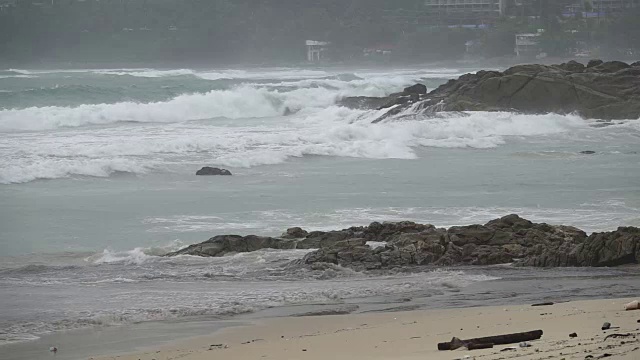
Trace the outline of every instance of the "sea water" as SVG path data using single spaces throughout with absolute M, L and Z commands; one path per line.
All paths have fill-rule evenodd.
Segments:
M 409 114 L 372 125 L 379 112 L 349 109 L 336 105 L 343 96 L 384 96 L 420 81 L 431 89 L 472 69 L 426 68 L 395 69 L 94 69 L 38 70 L 10 69 L 0 71 L 0 344 L 15 359 L 37 358 L 27 345 L 82 336 L 72 330 L 130 328 L 132 324 L 196 323 L 205 320 L 294 314 L 323 309 L 358 312 L 527 302 L 542 298 L 567 299 L 633 295 L 640 288 L 637 269 L 520 269 L 507 266 L 479 268 L 449 268 L 359 273 L 338 266 L 315 270 L 294 268 L 289 263 L 304 256 L 307 250 L 261 251 L 212 259 L 188 257 L 162 258 L 168 251 L 221 234 L 255 234 L 277 236 L 288 227 L 299 226 L 309 230 L 331 230 L 378 221 L 408 220 L 442 226 L 482 223 L 513 212 L 534 221 L 577 226 L 588 232 L 612 230 L 623 225 L 640 226 L 640 121 L 633 119 L 606 124 L 572 115 L 526 115 L 510 113 L 452 113 L 430 118 Z M 195 177 L 201 166 L 226 167 L 235 174 L 230 177 Z M 204 328 L 194 326 L 183 334 L 196 334 Z

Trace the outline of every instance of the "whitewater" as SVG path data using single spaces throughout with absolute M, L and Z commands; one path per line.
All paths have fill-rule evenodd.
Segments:
M 0 69 L 0 228 L 0 350 L 7 349 L 8 359 L 38 359 L 32 348 L 60 344 L 77 335 L 97 344 L 91 332 L 118 328 L 108 336 L 122 340 L 144 325 L 149 337 L 141 343 L 159 341 L 180 326 L 184 336 L 200 335 L 219 325 L 220 320 L 301 314 L 317 311 L 359 312 L 528 302 L 534 296 L 566 300 L 611 295 L 621 297 L 638 292 L 637 269 L 515 269 L 510 267 L 423 269 L 407 271 L 357 272 L 335 266 L 305 270 L 290 264 L 306 255 L 306 250 L 262 251 L 214 259 L 162 257 L 169 251 L 222 234 L 279 236 L 287 227 L 299 226 L 309 230 L 332 230 L 379 221 L 413 221 L 443 226 L 481 223 L 513 212 L 534 221 L 577 226 L 588 232 L 611 230 L 623 225 L 640 226 L 640 120 L 630 119 L 606 124 L 572 115 L 469 112 L 428 117 L 406 112 L 373 125 L 379 111 L 348 109 L 337 104 L 345 96 L 384 96 L 419 82 L 432 89 L 475 68 L 424 67 L 392 68 L 113 69 Z M 196 177 L 195 172 L 203 166 L 225 167 L 234 174 L 230 177 Z M 105 351 L 97 345 L 86 354 L 75 353 L 77 359 Z

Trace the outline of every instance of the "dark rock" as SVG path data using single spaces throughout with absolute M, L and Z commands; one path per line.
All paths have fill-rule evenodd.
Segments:
M 420 95 L 427 94 L 427 88 L 425 85 L 421 84 L 415 84 L 415 85 L 408 87 L 405 88 L 403 92 L 407 94 L 416 94 Z
M 564 63 L 560 65 L 558 65 L 558 67 L 566 71 L 573 72 L 583 72 L 585 69 L 585 65 L 584 65 L 573 60 L 566 63 Z
M 609 322 L 605 322 L 602 326 L 601 329 L 604 330 L 602 331 L 607 330 L 611 328 L 611 324 Z
M 281 238 L 286 239 L 302 239 L 307 237 L 308 236 L 308 232 L 299 227 L 294 227 L 286 230 L 286 231 L 281 237 Z
M 587 68 L 592 68 L 600 65 L 604 63 L 602 60 L 597 59 L 593 59 L 589 61 L 587 65 Z
M 203 168 L 197 171 L 196 175 L 203 176 L 210 176 L 219 175 L 226 176 L 230 176 L 233 174 L 229 171 L 230 170 L 211 167 L 203 167 Z
M 326 232 L 316 231 L 308 233 L 300 228 L 290 228 L 280 238 L 228 235 L 217 236 L 201 244 L 193 245 L 169 255 L 223 256 L 230 253 L 255 251 L 261 249 L 316 249 L 294 263 L 323 271 L 337 265 L 364 270 L 412 266 L 437 265 L 442 266 L 467 265 L 491 265 L 512 263 L 517 266 L 550 267 L 585 266 L 613 266 L 640 263 L 640 229 L 632 227 L 622 227 L 613 232 L 597 233 L 588 236 L 582 231 L 574 227 L 531 222 L 516 215 L 508 215 L 482 225 L 456 226 L 446 229 L 410 222 L 384 223 L 373 222 L 368 226 Z M 367 245 L 368 241 L 386 242 L 385 246 L 373 248 Z
M 309 233 L 304 239 L 297 242 L 297 249 L 315 249 L 329 247 L 334 245 L 338 242 L 349 238 L 354 237 L 354 232 L 347 230 L 343 230 L 341 231 L 336 231 L 324 232 L 316 231 Z
M 587 67 L 574 61 L 563 64 L 547 66 L 535 64 L 514 66 L 503 72 L 491 71 L 480 71 L 475 74 L 466 74 L 455 80 L 451 80 L 426 95 L 415 93 L 400 92 L 383 98 L 343 98 L 339 103 L 347 106 L 371 109 L 389 109 L 386 113 L 373 122 L 378 122 L 396 115 L 414 106 L 418 114 L 431 115 L 444 111 L 452 112 L 473 111 L 513 111 L 536 114 L 552 112 L 562 114 L 577 113 L 586 118 L 609 120 L 618 119 L 636 119 L 640 117 L 640 69 L 619 61 L 603 62 L 592 61 Z
M 625 264 L 637 264 L 640 260 L 640 229 L 633 227 L 620 227 L 615 232 L 599 233 L 593 233 L 581 244 L 576 247 L 575 251 L 577 263 L 583 266 L 592 266 L 596 267 L 617 266 Z
M 630 67 L 630 65 L 626 63 L 619 61 L 608 61 L 610 62 L 605 62 L 597 66 L 586 69 L 587 72 L 608 73 L 614 73 L 619 71 Z
M 578 336 L 577 333 L 574 332 L 574 333 L 569 334 L 569 337 L 572 338 L 576 338 Z
M 337 102 L 338 105 L 354 109 L 375 109 L 380 108 L 384 106 L 390 102 L 390 99 L 387 97 L 378 98 L 380 97 L 373 97 L 359 96 L 357 97 L 348 97 L 340 99 Z
M 583 154 L 590 155 L 597 153 L 595 151 L 587 150 L 586 151 L 582 151 L 579 153 Z
M 232 253 L 250 252 L 262 249 L 296 249 L 296 242 L 292 240 L 286 240 L 267 237 L 262 237 L 251 235 L 244 237 L 236 235 L 222 235 L 214 237 L 209 240 L 199 244 L 193 245 L 166 255 L 168 256 L 187 255 L 207 257 L 217 257 L 226 255 Z

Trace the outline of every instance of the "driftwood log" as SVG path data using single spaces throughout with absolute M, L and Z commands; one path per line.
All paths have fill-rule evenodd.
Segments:
M 468 345 L 468 350 L 476 350 L 493 348 L 494 344 L 488 343 L 490 344 L 479 344 L 471 343 L 469 344 Z
M 442 351 L 451 350 L 455 350 L 461 347 L 474 348 L 478 349 L 478 345 L 485 345 L 489 344 L 496 345 L 511 344 L 541 339 L 543 333 L 542 329 L 533 331 L 486 337 L 463 340 L 454 337 L 450 342 L 438 343 L 438 350 Z

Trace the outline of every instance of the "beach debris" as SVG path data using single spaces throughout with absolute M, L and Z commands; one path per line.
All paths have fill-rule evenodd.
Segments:
M 308 350 L 306 349 L 302 349 L 303 352 L 306 352 Z
M 604 330 L 602 331 L 607 330 L 611 328 L 611 324 L 609 322 L 605 322 L 602 326 L 601 329 Z
M 471 343 L 467 344 L 467 350 L 472 350 L 489 349 L 494 347 L 494 344 L 492 343 L 482 343 L 484 344 L 476 343 Z
M 574 332 L 574 333 L 569 334 L 569 337 L 572 338 L 576 338 L 578 336 L 577 333 Z
M 634 337 L 635 339 L 636 335 L 635 334 L 627 333 L 625 334 L 611 334 L 605 337 L 606 338 L 602 341 L 605 341 L 610 338 L 619 338 Z
M 555 304 L 552 302 L 544 302 L 542 303 L 537 303 L 532 305 L 533 307 L 546 306 L 550 306 Z
M 625 306 L 625 310 L 629 311 L 632 310 L 640 310 L 640 302 L 636 300 L 626 304 Z
M 209 350 L 220 349 L 226 349 L 229 347 L 225 344 L 213 344 L 209 346 Z
M 594 151 L 590 150 L 586 150 L 584 151 L 580 151 L 581 154 L 591 155 L 597 153 Z
M 49 351 L 53 353 L 57 353 L 58 349 L 57 347 L 53 346 L 49 348 Z
M 469 347 L 470 344 L 491 344 L 496 345 L 513 344 L 540 339 L 543 334 L 543 330 L 536 330 L 527 332 L 506 334 L 504 335 L 493 336 L 463 340 L 455 337 L 449 342 L 438 343 L 438 350 L 442 351 L 451 350 L 455 350 L 462 347 Z
M 264 339 L 252 339 L 254 340 L 250 340 L 242 343 L 240 343 L 244 345 L 245 344 L 256 343 L 254 342 L 264 341 Z
M 532 346 L 531 344 L 525 341 L 526 342 L 522 342 L 519 344 L 520 348 L 527 348 Z
M 614 356 L 613 355 L 608 353 L 607 353 L 605 353 L 597 357 L 595 358 L 598 359 Z
M 516 347 L 507 347 L 503 349 L 502 348 L 501 352 L 510 351 L 517 351 L 518 348 Z

